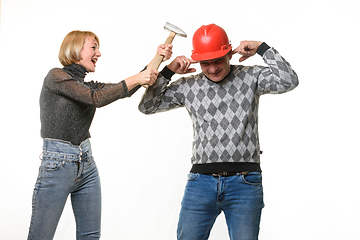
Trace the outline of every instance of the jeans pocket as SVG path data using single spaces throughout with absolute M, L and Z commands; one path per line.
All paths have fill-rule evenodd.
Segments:
M 196 179 L 199 175 L 199 173 L 192 173 L 190 172 L 187 176 L 187 180 L 190 181 L 192 181 Z
M 54 171 L 58 169 L 62 166 L 63 166 L 63 162 L 61 161 L 50 159 L 43 159 L 41 166 L 41 168 L 45 170 L 46 171 Z
M 258 172 L 250 172 L 250 173 L 245 175 L 241 175 L 242 179 L 246 184 L 254 186 L 261 186 L 262 184 L 262 174 Z

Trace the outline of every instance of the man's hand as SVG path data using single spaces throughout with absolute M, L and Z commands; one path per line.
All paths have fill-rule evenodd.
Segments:
M 239 62 L 241 62 L 256 54 L 258 47 L 263 43 L 260 41 L 241 41 L 240 45 L 235 49 L 232 52 L 232 54 L 240 53 L 239 54 L 243 56 L 239 59 Z
M 184 74 L 196 72 L 196 69 L 194 68 L 190 68 L 190 65 L 198 62 L 191 59 L 189 59 L 184 56 L 177 56 L 168 66 L 168 68 L 172 71 L 178 74 Z

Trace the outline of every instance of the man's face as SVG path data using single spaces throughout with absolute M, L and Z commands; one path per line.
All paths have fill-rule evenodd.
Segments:
M 229 74 L 230 70 L 230 65 L 231 53 L 230 53 L 220 58 L 209 60 L 200 61 L 200 65 L 203 73 L 204 73 L 206 77 L 215 82 L 219 82 L 222 80 Z

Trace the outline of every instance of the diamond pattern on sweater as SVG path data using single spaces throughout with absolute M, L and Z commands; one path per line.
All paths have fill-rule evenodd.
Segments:
M 155 84 L 146 91 L 139 106 L 139 110 L 147 114 L 165 111 L 182 106 L 186 108 L 193 122 L 194 134 L 192 164 L 228 162 L 260 162 L 260 148 L 258 134 L 258 108 L 260 95 L 268 93 L 282 93 L 294 89 L 298 83 L 296 74 L 291 67 L 279 54 L 275 49 L 271 48 L 265 52 L 263 58 L 269 67 L 255 66 L 251 67 L 233 66 L 232 72 L 221 83 L 215 83 L 207 79 L 202 73 L 189 77 L 179 79 L 168 86 L 169 80 L 160 76 Z

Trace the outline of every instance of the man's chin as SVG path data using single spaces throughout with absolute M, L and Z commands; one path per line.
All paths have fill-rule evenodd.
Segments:
M 221 76 L 209 76 L 211 77 L 208 76 L 209 79 L 214 82 L 219 82 L 223 80 L 223 77 Z

